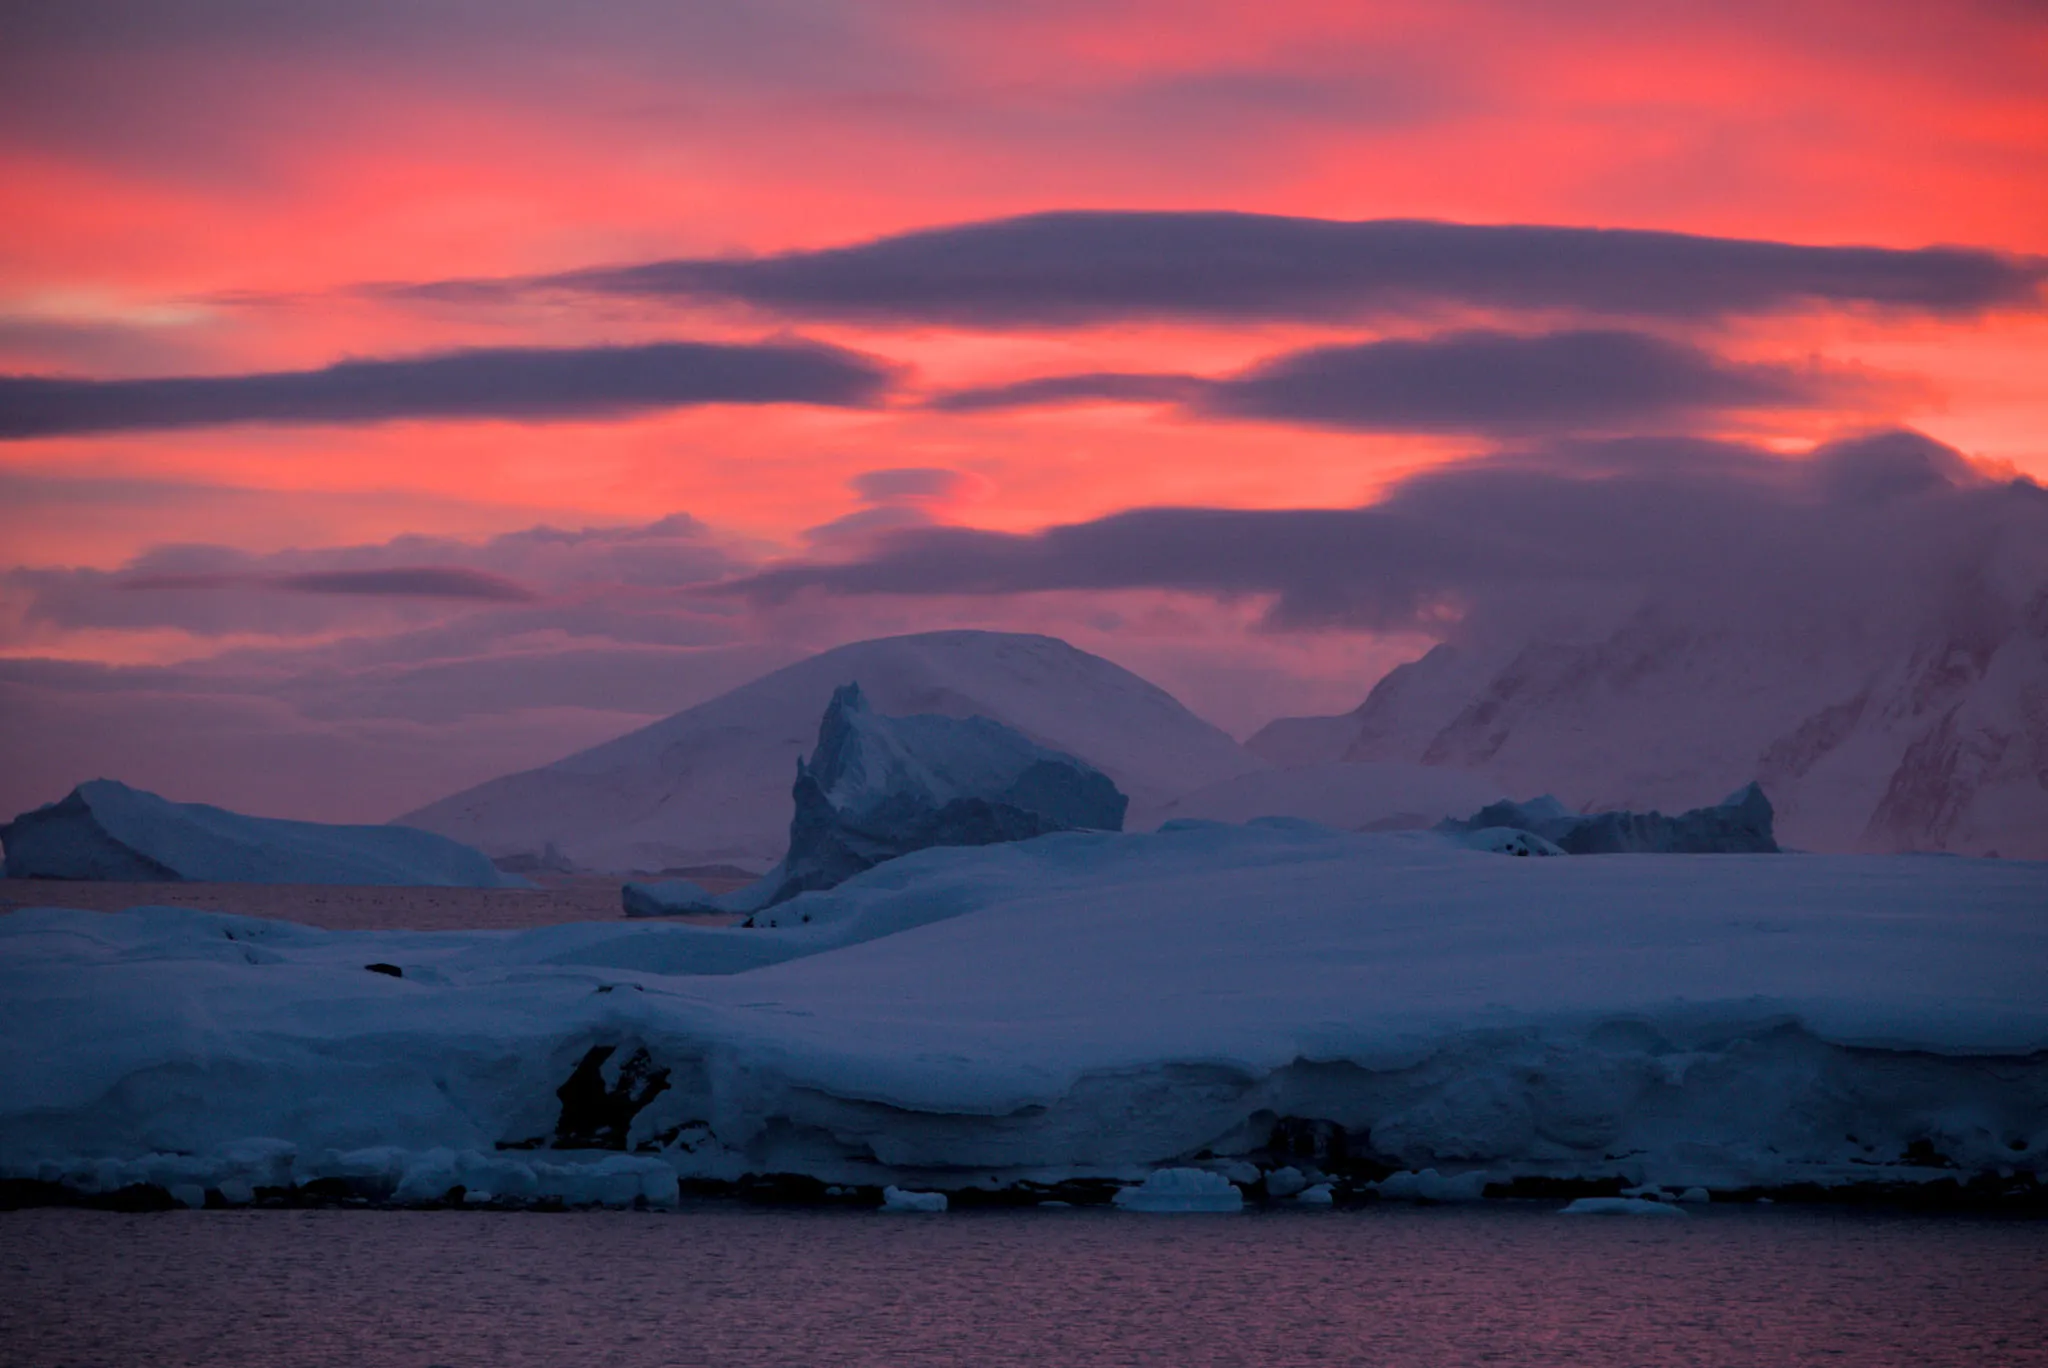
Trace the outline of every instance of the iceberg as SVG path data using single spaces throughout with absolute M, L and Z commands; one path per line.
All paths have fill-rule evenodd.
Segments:
M 1128 800 L 1108 778 L 1083 761 L 1038 745 L 1003 724 L 981 717 L 958 719 L 940 715 L 882 716 L 871 710 L 857 682 L 836 689 L 819 725 L 817 745 L 808 763 L 799 759 L 788 853 L 777 867 L 750 886 L 716 898 L 689 880 L 628 884 L 622 894 L 628 916 L 698 912 L 758 913 L 808 891 L 828 889 L 876 865 L 925 848 L 989 845 L 1073 830 L 1120 830 Z
M 621 919 L 513 932 L 341 932 L 189 909 L 23 910 L 0 917 L 0 1177 L 87 1191 L 343 1192 L 383 1200 L 441 1200 L 456 1185 L 507 1202 L 655 1203 L 693 1186 L 799 1175 L 805 1183 L 1083 1201 L 1162 1170 L 1203 1166 L 1213 1179 L 1289 1166 L 1348 1195 L 1480 1196 L 1488 1189 L 1576 1196 L 1646 1187 L 1726 1195 L 1879 1185 L 2048 1197 L 2048 865 L 1957 857 L 1613 855 L 1604 859 L 1503 859 L 1424 832 L 1364 834 L 1264 821 L 1174 824 L 1154 834 L 1070 832 L 1000 845 L 922 849 L 771 909 L 784 925 L 749 929 Z
M 758 875 L 787 854 L 789 772 L 814 744 L 818 721 L 836 687 L 857 678 L 877 712 L 991 718 L 1054 751 L 1078 756 L 1110 777 L 1140 811 L 1152 811 L 1181 795 L 1267 766 L 1218 728 L 1196 716 L 1163 690 L 1113 663 L 1054 638 L 1032 634 L 955 630 L 854 642 L 800 661 L 659 722 L 539 769 L 503 776 L 402 816 L 397 820 L 471 844 L 494 858 L 542 853 L 550 843 L 577 868 L 655 874 L 724 865 Z M 1499 789 L 1431 815 L 1465 812 L 1503 793 Z
M 1687 1213 L 1680 1207 L 1661 1201 L 1623 1196 L 1625 1197 L 1593 1197 L 1576 1199 L 1563 1208 L 1561 1214 L 1581 1215 L 1672 1217 L 1684 1217 Z
M 499 871 L 482 853 L 442 836 L 402 826 L 340 825 L 255 817 L 204 804 L 177 803 L 113 780 L 97 779 L 81 784 L 62 800 L 22 814 L 0 829 L 5 877 L 88 880 L 438 886 L 443 887 L 532 887 L 525 879 Z
M 1120 1189 L 1114 1196 L 1114 1205 L 1123 1210 L 1150 1213 L 1236 1212 L 1243 1210 L 1243 1193 L 1223 1175 L 1197 1168 L 1175 1167 L 1152 1172 L 1142 1184 Z
M 1554 844 L 1554 850 L 1529 853 L 1603 854 L 1622 853 L 1776 853 L 1772 806 L 1759 784 L 1753 782 L 1715 806 L 1693 809 L 1671 817 L 1653 810 L 1645 813 L 1622 811 L 1574 814 L 1549 795 L 1521 804 L 1503 801 L 1483 808 L 1465 821 L 1447 820 L 1438 829 L 1479 838 L 1500 830 L 1525 831 Z
M 906 1190 L 891 1185 L 884 1188 L 883 1209 L 887 1211 L 915 1213 L 937 1213 L 947 1211 L 949 1203 L 945 1193 Z

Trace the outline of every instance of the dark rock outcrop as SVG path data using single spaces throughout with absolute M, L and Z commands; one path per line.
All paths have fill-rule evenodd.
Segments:
M 1572 814 L 1553 798 L 1543 797 L 1524 803 L 1500 802 L 1482 809 L 1470 819 L 1441 823 L 1439 830 L 1461 834 L 1495 828 L 1517 829 L 1543 837 L 1570 854 L 1643 853 L 1777 853 L 1771 804 L 1759 785 L 1753 782 L 1720 804 L 1669 816 L 1653 810 L 1642 813 L 1622 811 Z

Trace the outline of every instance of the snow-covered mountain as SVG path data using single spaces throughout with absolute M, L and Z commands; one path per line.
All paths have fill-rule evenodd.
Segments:
M 1278 764 L 1323 760 L 1420 762 L 1484 774 L 1519 797 L 1552 791 L 1576 807 L 1680 809 L 1709 802 L 1755 778 L 1777 808 L 1779 838 L 1791 849 L 1889 851 L 1934 850 L 2048 860 L 2048 587 L 1999 586 L 1988 577 L 1959 575 L 1893 632 L 1867 633 L 1796 614 L 1759 618 L 1700 611 L 1697 603 L 1668 600 L 1648 604 L 1611 630 L 1570 640 L 1539 636 L 1502 647 L 1445 644 L 1385 677 L 1358 709 L 1339 718 L 1284 719 L 1247 741 L 1247 748 Z
M 1164 691 L 1118 666 L 1048 636 L 949 630 L 853 643 L 801 661 L 680 714 L 551 765 L 493 780 L 397 819 L 469 843 L 495 856 L 542 852 L 550 843 L 573 862 L 594 868 L 657 870 L 724 864 L 764 870 L 785 853 L 795 764 L 816 740 L 818 719 L 838 686 L 857 681 L 878 713 L 988 717 L 1052 749 L 1082 758 L 1109 776 L 1137 807 L 1156 807 L 1184 793 L 1264 766 L 1221 730 L 1195 716 Z

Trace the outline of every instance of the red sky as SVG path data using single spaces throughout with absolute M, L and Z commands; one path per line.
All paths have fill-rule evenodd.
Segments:
M 0 439 L 0 656 L 19 661 L 204 666 L 225 679 L 253 650 L 267 679 L 291 678 L 340 640 L 369 655 L 391 634 L 461 617 L 464 603 L 348 604 L 349 613 L 213 615 L 50 606 L 86 570 L 136 575 L 172 546 L 407 565 L 483 556 L 486 538 L 535 526 L 620 529 L 686 512 L 736 572 L 783 557 L 857 555 L 860 539 L 806 533 L 870 507 L 855 481 L 872 470 L 939 469 L 954 475 L 878 516 L 1022 532 L 1143 507 L 1338 508 L 1369 502 L 1412 473 L 1515 440 L 1498 431 L 1372 430 L 1156 401 L 937 412 L 922 403 L 947 391 L 1102 372 L 1224 377 L 1306 347 L 1496 331 L 1622 328 L 1692 348 L 1718 364 L 1831 377 L 1798 403 L 1721 402 L 1658 416 L 1649 431 L 1732 438 L 1788 453 L 1859 430 L 1909 425 L 1996 471 L 2048 479 L 2048 320 L 2039 292 L 1972 309 L 1901 309 L 1852 300 L 1628 320 L 1563 302 L 1535 310 L 1442 299 L 1419 311 L 1333 317 L 1112 313 L 1083 323 L 779 312 L 738 302 L 529 289 L 427 298 L 392 286 L 541 276 L 650 261 L 755 257 L 1051 210 L 1222 210 L 1311 218 L 1644 229 L 1787 244 L 1978 248 L 2010 264 L 2048 251 L 2048 11 L 2026 0 L 1967 3 L 1042 3 L 488 4 L 473 0 L 275 6 L 259 0 L 35 0 L 0 23 L 0 372 L 18 377 L 240 376 L 467 349 L 811 339 L 891 367 L 888 393 L 862 406 L 720 403 L 539 421 L 520 414 L 294 425 L 252 422 Z M 727 621 L 712 644 L 753 666 L 857 635 L 961 622 L 1054 631 L 1150 672 L 1238 732 L 1281 712 L 1344 707 L 1425 640 L 1408 631 L 1259 631 L 1257 601 L 1152 590 L 804 603 Z M 634 702 L 515 700 L 448 763 L 320 805 L 294 788 L 274 802 L 316 815 L 364 815 L 594 739 L 734 681 L 672 636 L 671 689 Z M 441 645 L 439 661 L 547 654 L 547 639 Z M 579 603 L 636 601 L 629 576 L 578 583 Z M 555 594 L 548 573 L 493 559 L 491 573 Z M 98 759 L 42 751 L 45 769 Z M 346 551 L 413 536 L 405 551 Z

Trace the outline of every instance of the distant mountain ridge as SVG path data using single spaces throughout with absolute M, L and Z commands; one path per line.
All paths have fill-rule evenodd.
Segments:
M 1250 739 L 1246 748 L 1278 765 L 1323 760 L 1411 762 L 1455 767 L 1488 776 L 1522 797 L 1552 790 L 1577 806 L 1679 808 L 1702 803 L 1755 778 L 1777 807 L 1780 838 L 1790 847 L 1822 850 L 1939 851 L 2048 860 L 2048 586 L 2017 598 L 1964 578 L 1899 642 L 1707 624 L 1668 604 L 1648 606 L 1609 633 L 1574 642 L 1538 638 L 1496 653 L 1447 643 L 1384 677 L 1357 710 L 1339 717 L 1281 719 Z
M 554 764 L 493 780 L 402 816 L 398 821 L 460 839 L 498 857 L 537 854 L 551 845 L 578 866 L 651 872 L 721 863 L 763 871 L 784 855 L 796 763 L 816 740 L 818 720 L 837 687 L 856 682 L 879 713 L 988 717 L 1053 750 L 1078 756 L 1108 775 L 1137 808 L 1161 806 L 1180 794 L 1266 767 L 1227 735 L 1139 676 L 1055 638 L 1030 634 L 949 630 L 858 642 L 813 656 L 691 709 Z

